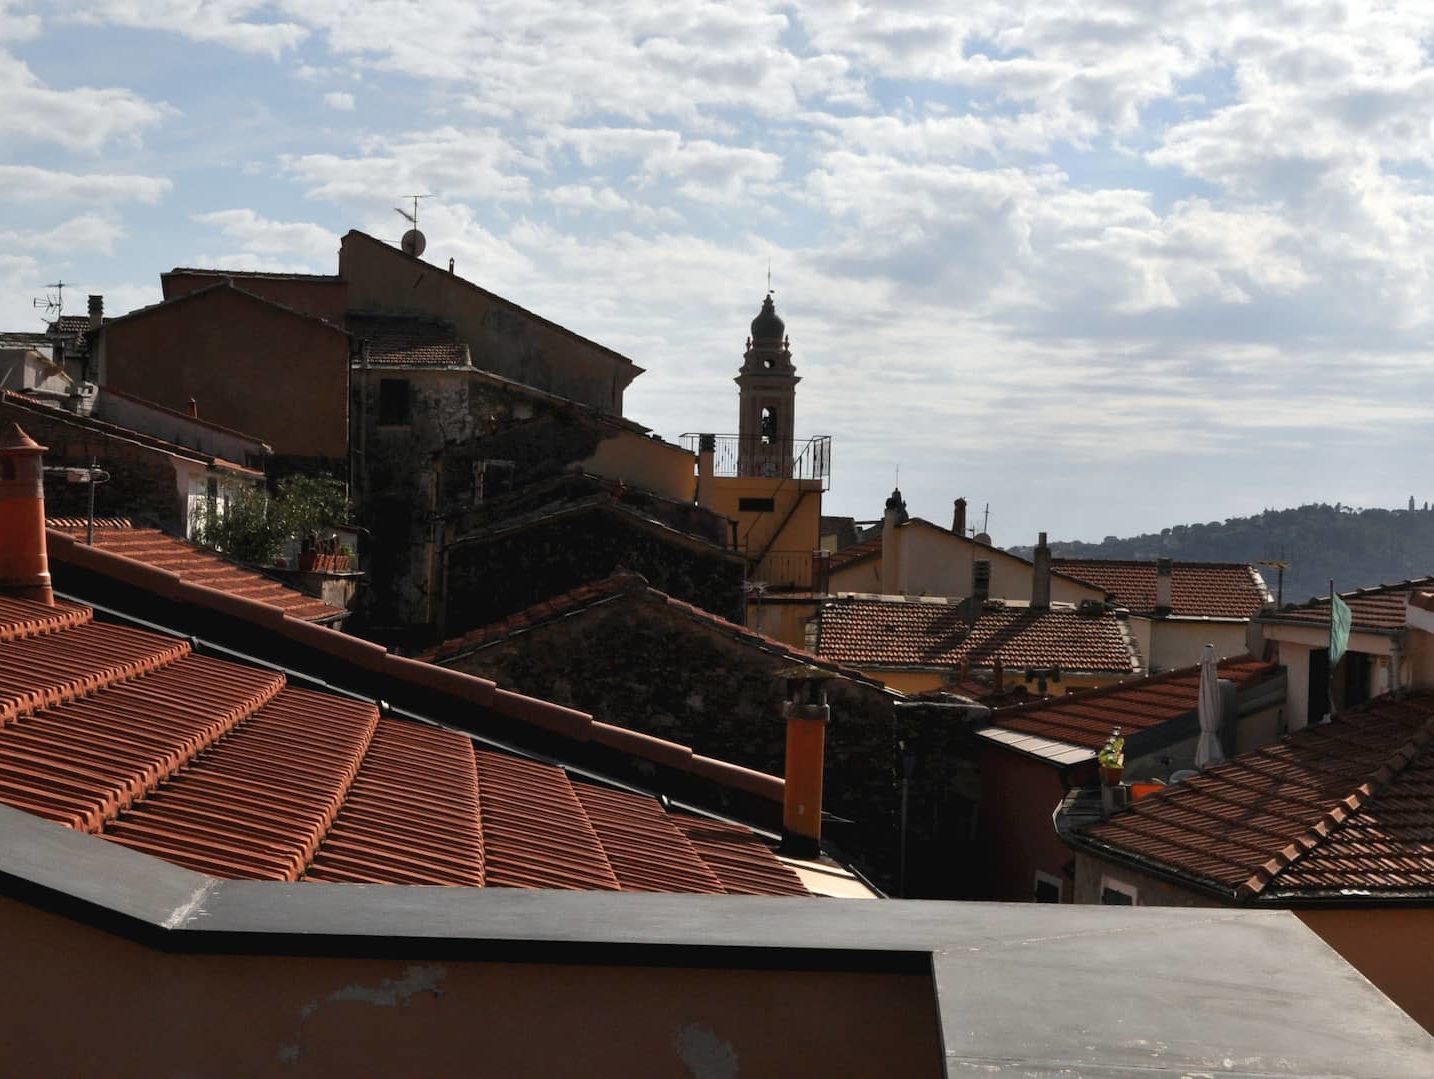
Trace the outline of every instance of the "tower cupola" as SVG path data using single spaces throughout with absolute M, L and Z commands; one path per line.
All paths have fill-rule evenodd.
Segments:
M 795 373 L 784 321 L 777 315 L 772 294 L 768 292 L 756 317 L 752 320 L 743 363 L 736 381 L 739 387 L 739 474 L 747 476 L 789 477 L 793 465 L 795 388 L 800 379 Z

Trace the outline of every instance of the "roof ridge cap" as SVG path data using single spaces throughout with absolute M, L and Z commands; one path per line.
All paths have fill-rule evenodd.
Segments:
M 1237 897 L 1257 896 L 1280 875 L 1324 843 L 1350 819 L 1371 803 L 1393 778 L 1405 770 L 1434 740 L 1434 715 L 1428 715 L 1421 726 L 1364 781 L 1354 788 L 1352 792 L 1325 812 L 1307 829 L 1299 834 L 1236 889 Z

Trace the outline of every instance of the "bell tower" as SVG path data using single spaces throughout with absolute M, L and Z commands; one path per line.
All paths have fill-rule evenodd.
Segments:
M 769 291 L 751 327 L 743 364 L 735 381 L 739 388 L 739 432 L 738 475 L 787 479 L 792 474 L 795 424 L 795 388 L 800 379 L 795 373 L 783 320 L 776 314 L 772 295 Z

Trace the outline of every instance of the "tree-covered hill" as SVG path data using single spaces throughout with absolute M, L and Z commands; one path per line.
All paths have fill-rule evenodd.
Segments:
M 1409 510 L 1359 509 L 1338 504 L 1312 504 L 1285 510 L 1268 510 L 1258 515 L 1164 529 L 1159 533 L 1125 538 L 1109 537 L 1099 543 L 1051 542 L 1055 556 L 1152 559 L 1163 556 L 1188 560 L 1261 562 L 1281 559 L 1289 563 L 1284 579 L 1284 602 L 1301 602 L 1317 594 L 1325 594 L 1331 577 L 1340 591 L 1434 574 L 1434 513 L 1427 503 L 1416 509 L 1412 501 Z M 1258 566 L 1274 595 L 1278 573 L 1273 567 Z

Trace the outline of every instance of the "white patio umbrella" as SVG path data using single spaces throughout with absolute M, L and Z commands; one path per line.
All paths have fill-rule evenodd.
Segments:
M 1217 666 L 1213 644 L 1206 644 L 1204 648 L 1201 662 L 1198 699 L 1198 713 L 1200 732 L 1195 759 L 1196 767 L 1202 769 L 1224 759 L 1218 733 L 1221 721 L 1221 713 Z

